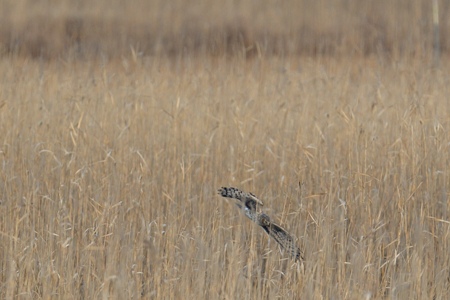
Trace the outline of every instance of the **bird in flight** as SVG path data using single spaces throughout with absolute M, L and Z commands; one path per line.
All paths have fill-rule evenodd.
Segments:
M 254 194 L 245 192 L 233 187 L 223 187 L 218 190 L 218 194 L 223 197 L 236 199 L 236 205 L 243 211 L 245 215 L 255 223 L 264 229 L 265 232 L 270 236 L 296 261 L 304 259 L 301 251 L 296 245 L 292 236 L 284 229 L 271 221 L 270 217 L 264 213 L 262 213 L 260 207 L 263 206 L 263 202 L 257 198 Z

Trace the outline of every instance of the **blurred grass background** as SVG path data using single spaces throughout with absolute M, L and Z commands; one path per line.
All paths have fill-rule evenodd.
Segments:
M 144 55 L 178 56 L 183 54 L 196 55 L 242 55 L 248 57 L 264 55 L 301 55 L 316 56 L 329 55 L 333 56 L 352 55 L 360 56 L 381 55 L 396 59 L 407 56 L 421 57 L 432 50 L 433 42 L 432 1 L 425 0 L 373 1 L 350 1 L 346 0 L 330 1 L 287 0 L 239 1 L 210 1 L 206 0 L 186 1 L 139 0 L 131 1 L 89 1 L 85 0 L 73 1 L 66 0 L 60 1 L 2 0 L 1 5 L 0 45 L 2 52 L 49 59 L 56 57 L 72 58 L 117 57 L 129 54 L 131 49 Z M 447 54 L 449 49 L 450 22 L 448 1 L 438 1 L 440 22 L 441 52 Z
M 431 68 L 432 42 L 431 9 L 429 1 L 364 2 L 354 1 L 240 1 L 211 2 L 157 1 L 1 1 L 0 116 L 0 299 L 131 299 L 275 299 L 447 299 L 450 293 L 449 224 L 448 218 L 450 121 L 448 62 L 446 58 L 447 4 L 440 1 L 442 59 L 438 68 Z M 256 194 L 265 203 L 264 211 L 295 236 L 306 257 L 302 268 L 287 258 L 267 235 L 238 212 L 235 206 L 215 194 L 219 186 L 235 186 Z

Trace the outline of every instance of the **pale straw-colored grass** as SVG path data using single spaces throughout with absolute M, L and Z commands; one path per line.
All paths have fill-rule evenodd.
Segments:
M 14 299 L 108 299 L 368 299 L 445 299 L 449 297 L 449 210 L 448 206 L 450 122 L 448 65 L 444 50 L 440 68 L 431 70 L 426 41 L 416 43 L 421 31 L 414 31 L 409 40 L 417 51 L 402 57 L 402 42 L 386 51 L 362 52 L 359 30 L 348 37 L 347 49 L 335 39 L 327 40 L 338 52 L 307 52 L 276 52 L 264 47 L 249 60 L 242 43 L 235 43 L 239 53 L 225 50 L 213 53 L 189 47 L 184 51 L 147 54 L 121 38 L 111 39 L 98 27 L 106 40 L 101 50 L 88 43 L 67 49 L 54 31 L 44 43 L 57 52 L 45 52 L 45 48 L 15 44 L 1 45 L 0 75 L 0 298 Z M 295 237 L 306 258 L 302 270 L 261 230 L 238 213 L 215 192 L 220 186 L 235 186 L 254 193 L 264 202 L 264 211 Z M 12 17 L 3 21 L 19 36 L 35 29 L 25 26 L 29 11 L 45 13 L 45 6 L 23 11 L 15 4 L 27 2 L 6 2 Z M 289 7 L 264 2 L 259 13 L 272 19 L 275 36 L 290 37 L 282 22 Z M 196 13 L 175 2 L 180 12 L 171 27 L 164 26 L 163 38 L 187 22 L 181 12 L 198 17 L 210 4 L 201 2 Z M 104 11 L 113 20 L 122 12 L 121 24 L 128 24 L 135 10 L 117 3 Z M 421 15 L 418 1 L 397 18 L 391 14 L 385 28 L 405 28 L 407 12 Z M 315 7 L 320 19 L 334 18 L 328 6 Z M 244 21 L 242 27 L 259 32 L 263 18 L 256 18 L 255 23 Z M 250 20 L 252 4 L 243 1 L 242 20 Z M 174 12 L 160 7 L 165 25 Z M 104 30 L 115 33 L 116 28 L 107 21 Z M 68 6 L 53 6 L 54 10 L 71 11 Z M 349 18 L 336 32 L 344 32 Z M 310 45 L 320 45 L 322 34 Z M 221 10 L 216 7 L 211 16 L 218 16 Z M 101 11 L 100 3 L 91 12 Z M 143 20 L 144 11 L 135 20 Z
M 357 299 L 369 294 L 376 298 L 445 298 L 448 294 L 448 175 L 449 113 L 446 103 L 448 89 L 446 73 L 406 64 L 395 66 L 370 65 L 364 61 L 325 63 L 297 60 L 285 61 L 273 59 L 243 63 L 237 61 L 207 62 L 175 71 L 166 60 L 137 63 L 129 74 L 121 64 L 93 65 L 79 63 L 72 65 L 3 59 L 0 66 L 3 104 L 0 112 L 2 145 L 1 200 L 1 297 L 38 298 L 110 298 L 186 298 L 320 298 Z M 256 193 L 265 203 L 265 209 L 296 237 L 305 253 L 304 272 L 300 271 L 259 228 L 236 214 L 235 208 L 216 196 L 216 188 L 225 184 L 239 186 Z

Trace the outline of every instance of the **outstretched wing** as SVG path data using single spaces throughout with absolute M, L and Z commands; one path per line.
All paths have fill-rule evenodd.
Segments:
M 265 230 L 288 254 L 297 261 L 303 258 L 301 250 L 296 245 L 293 238 L 281 227 L 271 222 L 270 218 L 265 214 L 257 210 L 258 206 L 263 206 L 262 201 L 257 198 L 254 194 L 245 192 L 233 187 L 223 187 L 218 190 L 218 194 L 223 197 L 232 198 L 237 200 L 236 205 L 243 210 L 246 216 Z
M 297 261 L 298 260 L 303 260 L 303 255 L 299 247 L 295 244 L 294 240 L 290 234 L 283 228 L 276 224 L 270 221 L 270 218 L 264 214 L 259 215 L 259 224 L 281 247 L 285 251 L 293 258 Z
M 248 201 L 255 203 L 255 204 L 263 206 L 263 202 L 257 198 L 254 194 L 245 192 L 236 188 L 232 187 L 221 187 L 218 191 L 219 194 L 224 197 L 233 198 L 238 200 L 244 203 Z
M 231 198 L 238 200 L 236 204 L 239 208 L 244 210 L 245 215 L 253 221 L 256 222 L 257 216 L 257 206 L 263 206 L 263 202 L 257 198 L 254 194 L 245 192 L 236 188 L 230 187 L 223 187 L 218 190 L 219 194 L 224 197 Z

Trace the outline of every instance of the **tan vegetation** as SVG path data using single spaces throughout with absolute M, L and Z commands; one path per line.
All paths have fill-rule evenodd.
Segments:
M 222 1 L 200 0 L 191 1 L 177 0 L 90 1 L 86 0 L 37 1 L 33 0 L 3 0 L 0 9 L 0 52 L 49 59 L 62 56 L 66 59 L 84 59 L 96 57 L 118 57 L 129 55 L 131 47 L 138 53 L 174 57 L 182 55 L 239 55 L 249 57 L 264 55 L 323 55 L 344 56 L 349 54 L 362 56 L 381 55 L 396 58 L 408 56 L 419 57 L 429 52 L 433 46 L 432 0 L 380 0 L 376 1 L 338 0 L 332 2 L 325 0 L 300 0 Z M 448 1 L 440 0 L 438 13 L 440 20 L 441 51 L 448 55 L 450 47 L 450 7 Z
M 249 59 L 242 44 L 235 44 L 238 53 L 228 52 L 222 43 L 217 53 L 175 50 L 171 56 L 163 42 L 159 52 L 145 53 L 147 48 L 118 41 L 116 46 L 107 34 L 98 56 L 90 57 L 89 44 L 81 43 L 77 51 L 85 51 L 86 56 L 75 54 L 74 48 L 67 48 L 51 25 L 48 47 L 37 47 L 39 55 L 34 55 L 31 47 L 5 48 L 0 63 L 0 299 L 137 299 L 363 299 L 448 299 L 450 292 L 450 222 L 448 205 L 450 125 L 448 64 L 443 56 L 440 68 L 430 68 L 430 58 L 418 30 L 411 41 L 412 48 L 424 51 L 405 57 L 374 51 L 367 55 L 353 43 L 341 49 L 337 40 L 328 40 L 339 52 L 302 55 L 302 51 L 268 51 L 269 45 Z M 303 267 L 289 259 L 265 233 L 236 212 L 236 208 L 215 193 L 220 186 L 235 186 L 254 193 L 264 202 L 264 210 L 295 237 L 305 256 Z M 157 12 L 148 10 L 166 25 L 160 36 L 183 27 L 189 15 L 205 17 L 206 24 L 222 13 L 234 20 L 232 1 L 204 16 L 211 3 L 200 1 L 197 6 L 187 7 L 177 0 L 168 8 L 160 1 Z M 239 12 L 246 30 L 258 32 L 265 17 L 293 23 L 287 2 L 268 1 L 261 4 L 262 17 L 251 19 L 253 2 L 243 0 Z M 120 1 L 96 4 L 90 8 L 80 0 L 80 19 L 84 25 L 84 13 L 99 14 L 127 23 L 145 21 L 145 13 Z M 10 9 L 10 33 L 21 32 L 28 20 L 27 1 L 3 1 L 3 9 Z M 273 26 L 273 37 L 290 37 L 293 31 L 282 24 Z M 314 7 L 316 14 L 333 23 L 331 7 Z M 60 10 L 75 14 L 67 2 L 52 8 L 49 13 Z M 411 1 L 416 12 L 425 14 L 425 1 Z M 45 1 L 31 11 L 46 16 Z M 305 13 L 313 29 L 320 21 Z M 129 34 L 130 27 L 124 27 L 117 40 Z M 360 41 L 358 31 L 349 36 L 350 41 Z M 395 21 L 388 19 L 386 33 Z M 195 24 L 202 24 L 202 18 L 195 18 Z M 407 28 L 404 18 L 398 26 Z M 351 10 L 363 4 L 350 4 Z M 179 9 L 174 19 L 172 8 Z

